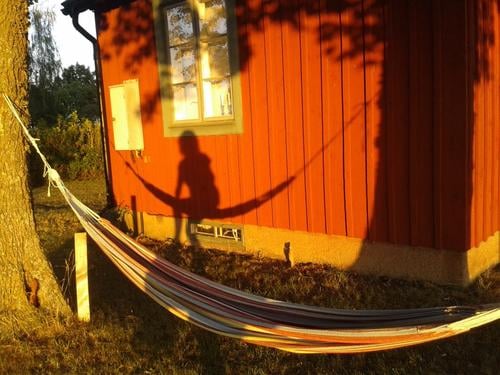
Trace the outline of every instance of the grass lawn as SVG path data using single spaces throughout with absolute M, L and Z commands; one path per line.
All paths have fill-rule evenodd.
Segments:
M 458 337 L 411 348 L 359 355 L 297 355 L 251 345 L 203 331 L 172 316 L 133 287 L 110 263 L 94 245 L 89 247 L 89 265 L 92 321 L 88 324 L 76 322 L 45 327 L 34 334 L 21 334 L 17 337 L 0 338 L 0 373 L 65 373 L 215 374 L 497 374 L 500 363 L 500 321 Z M 283 261 L 225 252 L 178 247 L 168 242 L 162 243 L 143 240 L 163 256 L 181 266 L 224 284 L 261 295 L 301 303 L 349 309 L 423 307 L 500 302 L 500 266 L 486 273 L 468 288 L 435 285 L 431 283 L 368 277 L 338 271 L 328 266 L 301 264 L 289 269 Z M 82 229 L 58 193 L 54 191 L 51 198 L 46 196 L 46 187 L 34 190 L 36 220 L 41 239 L 70 304 L 74 307 L 74 286 L 71 275 L 71 257 L 74 233 Z M 70 190 L 93 208 L 99 210 L 104 206 L 104 185 L 101 181 L 68 182 Z

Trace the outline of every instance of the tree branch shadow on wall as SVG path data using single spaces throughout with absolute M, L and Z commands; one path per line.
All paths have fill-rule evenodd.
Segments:
M 240 203 L 236 205 L 223 208 L 219 207 L 220 199 L 220 193 L 215 184 L 214 174 L 210 166 L 211 160 L 208 155 L 201 151 L 198 143 L 198 139 L 191 131 L 185 131 L 178 139 L 180 153 L 184 156 L 179 164 L 177 173 L 178 177 L 175 190 L 175 195 L 170 194 L 143 178 L 128 162 L 124 160 L 126 166 L 151 194 L 157 198 L 161 203 L 170 206 L 173 210 L 176 220 L 174 240 L 180 242 L 182 225 L 180 219 L 183 217 L 187 218 L 186 236 L 192 245 L 200 245 L 196 235 L 190 232 L 190 224 L 198 223 L 205 219 L 224 219 L 242 215 L 258 208 L 286 189 L 294 181 L 295 175 L 289 178 L 258 197 Z M 188 198 L 181 198 L 181 192 L 184 186 L 189 190 Z
M 404 24 L 404 19 L 397 18 L 418 8 L 419 14 L 431 19 L 437 11 L 450 2 L 446 0 L 435 2 L 431 1 L 353 0 L 321 0 L 304 3 L 297 1 L 264 0 L 260 1 L 238 1 L 234 9 L 237 16 L 240 70 L 247 70 L 257 47 L 252 43 L 250 35 L 263 32 L 266 24 L 273 24 L 303 32 L 309 26 L 303 21 L 308 17 L 320 17 L 320 22 L 313 31 L 324 55 L 344 65 L 349 61 L 359 61 L 365 73 L 364 105 L 352 115 L 350 121 L 359 121 L 364 133 L 371 132 L 372 146 L 365 143 L 370 140 L 365 138 L 364 173 L 366 208 L 361 214 L 348 212 L 348 191 L 344 190 L 344 212 L 338 213 L 345 218 L 344 232 L 334 234 L 361 237 L 368 242 L 410 243 L 415 246 L 440 247 L 434 227 L 419 239 L 412 239 L 419 230 L 417 220 L 413 218 L 408 167 L 399 158 L 405 147 L 409 147 L 410 130 L 409 107 L 402 111 L 394 106 L 394 98 L 402 87 L 411 86 L 409 71 L 397 66 L 399 61 L 408 65 L 408 48 L 403 45 L 415 42 L 409 38 L 413 27 L 421 34 L 418 24 Z M 152 6 L 150 1 L 135 1 L 116 9 L 112 21 L 107 12 L 101 15 L 98 23 L 100 32 L 112 30 L 112 37 L 102 54 L 104 61 L 113 58 L 123 62 L 123 68 L 131 74 L 137 74 L 145 61 L 157 59 Z M 488 49 L 494 42 L 494 29 L 486 27 L 480 30 L 474 68 L 474 82 L 491 77 L 492 71 Z M 190 201 L 180 204 L 178 199 L 158 190 L 150 183 L 143 181 L 154 195 L 173 207 L 187 214 L 193 211 L 191 207 L 200 206 L 199 197 L 192 197 Z M 160 94 L 158 90 L 146 94 L 142 109 L 146 125 L 153 115 L 159 111 Z M 205 217 L 220 218 L 231 216 L 231 211 L 221 212 L 214 203 L 217 199 L 210 198 L 211 208 L 208 204 L 202 210 Z M 372 82 L 378 90 L 367 97 L 367 72 L 371 67 L 379 68 Z M 423 188 L 432 193 L 437 183 L 432 173 L 428 173 Z M 374 105 L 380 115 L 376 123 L 369 123 L 367 109 Z M 486 0 L 481 0 L 475 7 L 489 8 L 492 12 L 499 9 L 499 1 L 494 6 Z M 362 235 L 352 228 L 355 222 L 366 222 Z M 469 190 L 464 202 L 466 210 L 470 210 L 472 194 Z M 434 50 L 421 50 L 431 59 L 422 64 L 432 64 Z M 400 218 L 398 212 L 401 205 L 405 206 L 403 211 L 410 212 L 410 217 Z M 426 202 L 428 212 L 434 212 L 436 203 L 430 200 Z M 258 207 L 258 201 L 242 203 L 242 208 Z M 344 155 L 343 165 L 344 185 L 348 168 Z M 394 195 L 392 189 L 407 189 L 407 193 Z M 419 117 L 432 126 L 434 119 L 432 115 L 427 118 Z M 471 236 L 466 232 L 461 241 L 463 246 Z M 424 94 L 433 94 L 435 87 L 429 86 Z M 434 145 L 429 145 L 426 150 L 432 155 Z M 188 188 L 193 191 L 198 189 L 193 183 Z M 345 118 L 344 129 L 351 123 Z M 431 48 L 448 46 L 434 46 L 431 34 Z M 285 187 L 277 186 L 278 194 Z M 366 253 L 363 248 L 360 253 L 360 258 Z M 203 174 L 211 171 L 204 167 Z M 485 25 L 493 25 L 485 19 Z M 471 149 L 472 145 L 468 144 L 465 149 Z M 429 73 L 434 75 L 432 65 Z M 346 146 L 344 136 L 341 143 Z M 423 38 L 419 33 L 415 38 Z M 239 208 L 231 208 L 236 213 Z M 374 175 L 369 176 L 371 168 Z M 284 181 L 288 185 L 293 181 Z M 486 12 L 486 17 L 493 17 Z M 402 218 L 404 223 L 398 223 Z
M 408 53 L 412 41 L 399 34 L 409 35 L 409 26 L 396 19 L 401 13 L 392 12 L 390 6 L 399 6 L 403 14 L 420 7 L 433 11 L 437 5 L 431 0 L 418 2 L 414 1 L 367 0 L 311 1 L 306 4 L 300 1 L 266 0 L 237 4 L 238 34 L 240 70 L 247 70 L 255 49 L 250 41 L 252 33 L 262 32 L 266 23 L 290 27 L 299 32 L 304 31 L 304 18 L 321 15 L 322 19 L 335 19 L 335 22 L 320 22 L 320 26 L 315 30 L 317 39 L 322 45 L 322 54 L 343 64 L 349 59 L 360 61 L 365 71 L 373 66 L 380 68 L 376 76 L 372 78 L 380 89 L 368 99 L 365 79 L 364 106 L 352 116 L 351 121 L 361 121 L 365 134 L 369 130 L 374 141 L 372 152 L 377 155 L 367 155 L 366 137 L 364 151 L 365 199 L 365 211 L 355 218 L 347 211 L 348 191 L 344 190 L 344 232 L 335 234 L 354 237 L 353 220 L 365 222 L 361 237 L 365 242 L 361 247 L 358 259 L 350 266 L 354 269 L 374 261 L 370 253 L 370 244 L 374 242 L 410 243 L 415 246 L 438 247 L 434 226 L 423 239 L 411 239 L 420 224 L 410 216 L 401 222 L 397 212 L 400 205 L 405 205 L 405 211 L 412 213 L 409 178 L 408 165 L 394 157 L 394 151 L 388 151 L 388 145 L 394 146 L 396 134 L 403 134 L 402 145 L 397 146 L 401 150 L 408 146 L 410 134 L 408 113 L 396 113 L 388 94 L 395 95 L 402 86 L 410 86 L 408 75 L 397 76 L 397 61 L 408 62 L 408 56 L 404 57 L 393 47 L 397 44 L 405 46 L 402 53 Z M 117 58 L 124 63 L 123 68 L 131 74 L 137 74 L 145 61 L 156 61 L 157 57 L 150 1 L 137 1 L 116 10 L 115 20 L 111 22 L 106 13 L 99 17 L 99 31 L 112 31 L 113 38 L 102 55 L 104 60 Z M 202 172 L 208 185 L 208 197 L 203 208 L 199 198 L 206 193 L 189 181 L 200 181 L 197 177 L 191 179 L 190 171 L 179 170 L 180 182 L 188 184 L 192 196 L 186 200 L 157 188 L 154 184 L 143 179 L 140 175 L 135 175 L 153 195 L 179 212 L 198 220 L 202 218 L 223 218 L 257 208 L 261 202 L 259 198 L 228 209 L 219 209 L 218 189 L 213 182 L 209 158 L 196 148 L 196 138 L 192 136 L 183 160 L 203 160 Z M 474 82 L 491 77 L 491 68 L 487 51 L 494 41 L 494 31 L 487 29 L 478 37 L 479 43 L 476 54 L 478 60 L 474 67 Z M 160 109 L 160 94 L 159 90 L 144 93 L 145 100 L 142 104 L 143 117 L 146 124 Z M 294 180 L 290 179 L 270 190 L 264 200 L 278 194 L 284 194 Z M 376 123 L 369 123 L 367 111 L 368 106 L 374 106 L 380 115 Z M 434 171 L 427 171 L 430 179 L 424 183 L 424 188 L 433 191 L 436 185 Z M 408 191 L 399 198 L 395 198 L 390 190 L 398 186 Z M 465 211 L 471 211 L 471 190 L 465 198 Z M 470 147 L 466 151 L 467 169 L 472 170 Z M 468 224 L 464 229 L 463 245 L 470 236 Z M 429 212 L 434 212 L 436 201 L 427 202 Z M 347 170 L 346 161 L 343 160 L 344 189 Z M 431 132 L 435 125 L 431 114 L 428 125 Z M 471 123 L 468 136 L 472 139 L 475 133 Z M 204 214 L 194 214 L 194 207 L 201 208 Z M 420 95 L 433 94 L 433 86 Z M 179 169 L 184 169 L 191 161 L 179 164 Z M 431 60 L 436 51 L 426 50 Z M 394 170 L 403 171 L 399 176 L 392 174 Z M 342 146 L 347 145 L 342 135 Z M 349 126 L 347 120 L 342 127 Z M 387 123 L 393 124 L 388 130 Z M 488 0 L 481 0 L 485 5 Z

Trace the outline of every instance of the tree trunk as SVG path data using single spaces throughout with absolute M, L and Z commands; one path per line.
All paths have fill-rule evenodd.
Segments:
M 36 316 L 38 311 L 64 315 L 68 315 L 70 310 L 62 295 L 51 268 L 41 248 L 35 227 L 30 194 L 28 190 L 26 156 L 27 147 L 22 137 L 21 129 L 14 119 L 5 102 L 1 98 L 0 109 L 0 280 L 0 317 L 4 323 L 9 315 Z M 27 107 L 27 87 L 28 83 L 27 58 L 28 1 L 0 0 L 0 92 L 5 93 L 25 111 Z

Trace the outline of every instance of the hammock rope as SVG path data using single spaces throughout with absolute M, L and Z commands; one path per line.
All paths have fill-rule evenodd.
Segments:
M 187 271 L 163 259 L 119 230 L 77 199 L 65 186 L 58 173 L 49 164 L 37 144 L 37 140 L 31 136 L 10 98 L 3 93 L 4 99 L 23 130 L 25 137 L 39 155 L 44 165 L 44 175 L 48 176 L 49 184 L 60 191 L 88 234 L 114 264 L 132 283 L 175 316 L 214 333 L 243 340 L 250 343 L 297 353 L 359 353 L 404 347 L 432 341 L 460 334 L 474 328 L 500 319 L 500 303 L 477 306 L 457 306 L 411 309 L 377 310 L 346 310 L 309 306 L 275 300 L 254 295 L 219 284 Z

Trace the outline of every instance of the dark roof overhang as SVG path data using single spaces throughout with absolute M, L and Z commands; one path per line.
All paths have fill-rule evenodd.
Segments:
M 72 17 L 77 14 L 81 13 L 88 10 L 101 12 L 116 8 L 122 5 L 125 5 L 130 3 L 135 0 L 66 0 L 61 3 L 62 8 L 61 10 L 64 15 L 68 15 Z

